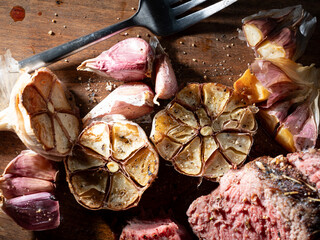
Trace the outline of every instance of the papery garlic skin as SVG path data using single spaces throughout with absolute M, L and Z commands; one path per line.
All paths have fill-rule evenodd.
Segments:
M 47 68 L 41 68 L 32 75 L 25 73 L 21 74 L 12 91 L 11 94 L 9 107 L 4 110 L 0 113 L 0 130 L 9 130 L 14 131 L 28 148 L 50 159 L 57 161 L 61 161 L 63 157 L 70 153 L 80 131 L 80 125 L 79 112 L 72 95 L 67 90 L 59 79 Z
M 9 106 L 10 95 L 13 87 L 19 76 L 19 70 L 18 61 L 17 61 L 13 58 L 12 58 L 10 50 L 8 49 L 5 53 L 4 55 L 0 55 L 0 112 Z
M 83 124 L 90 120 L 105 117 L 103 116 L 118 114 L 123 115 L 127 119 L 135 119 L 143 116 L 153 111 L 154 104 L 153 103 L 154 94 L 150 87 L 143 83 L 127 83 L 120 86 L 113 91 L 104 99 L 89 112 L 83 119 Z
M 54 197 L 56 174 L 57 176 L 57 171 L 52 162 L 30 150 L 25 150 L 8 164 L 2 176 L 0 176 L 0 194 L 2 202 L 2 210 L 16 222 L 20 226 L 28 230 L 36 231 L 52 229 L 58 227 L 60 223 L 59 203 Z
M 122 81 L 138 81 L 151 76 L 152 67 L 154 56 L 153 50 L 149 44 L 144 40 L 140 38 L 128 38 L 116 44 L 108 50 L 101 53 L 98 57 L 84 61 L 77 69 L 79 70 L 90 71 L 94 72 L 103 76 L 109 76 L 117 80 Z
M 309 13 L 304 10 L 301 5 L 298 5 L 281 9 L 264 10 L 243 19 L 243 31 L 249 46 L 253 48 L 257 57 L 268 58 L 274 58 L 283 57 L 295 60 L 301 57 L 306 48 L 307 44 L 315 29 L 315 25 L 317 21 L 316 17 L 312 17 Z

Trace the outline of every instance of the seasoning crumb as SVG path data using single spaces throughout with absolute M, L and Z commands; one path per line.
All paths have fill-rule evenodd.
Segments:
M 230 54 L 227 54 L 227 57 L 230 57 Z
M 146 37 L 150 37 L 150 34 L 148 33 L 146 33 Z
M 79 76 L 78 79 L 80 81 L 83 79 Z
M 115 19 L 120 20 L 120 18 L 118 17 Z
M 184 44 L 181 40 L 179 43 L 180 44 Z
M 56 16 L 58 16 L 58 13 L 53 14 Z
M 197 59 L 192 59 L 193 62 L 197 62 Z
M 54 19 L 52 19 L 52 23 L 56 23 L 56 20 Z
M 207 75 L 205 75 L 202 77 L 206 80 L 207 79 Z
M 132 7 L 131 10 L 136 10 L 136 8 Z
M 186 55 L 187 54 L 184 50 L 183 53 L 183 55 Z
M 64 60 L 65 62 L 69 62 L 69 60 L 67 59 Z
M 126 32 L 125 31 L 124 36 L 128 36 L 128 33 Z
M 217 41 L 219 41 L 219 38 L 214 39 Z
M 66 24 L 65 26 L 64 24 L 63 28 L 67 28 Z
M 196 44 L 192 43 L 192 47 L 196 47 Z
M 138 33 L 136 37 L 139 38 L 141 37 Z
M 51 29 L 48 33 L 48 35 L 55 35 L 55 34 Z

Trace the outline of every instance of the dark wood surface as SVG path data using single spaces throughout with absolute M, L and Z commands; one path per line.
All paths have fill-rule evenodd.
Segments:
M 57 192 L 61 207 L 61 226 L 54 230 L 39 232 L 32 232 L 23 230 L 4 214 L 0 211 L 0 240 L 59 239 L 96 239 L 100 240 L 117 239 L 119 233 L 127 220 L 133 217 L 171 216 L 188 228 L 185 212 L 189 204 L 197 197 L 213 190 L 218 184 L 203 180 L 200 185 L 199 179 L 183 176 L 174 171 L 168 163 L 162 161 L 158 178 L 150 188 L 144 194 L 138 207 L 122 212 L 114 212 L 105 210 L 97 211 L 90 211 L 78 205 L 70 193 L 65 181 L 65 174 L 61 163 Z M 241 18 L 263 9 L 280 8 L 297 4 L 302 4 L 305 9 L 320 19 L 320 0 L 306 0 L 302 1 L 294 0 L 240 0 L 232 6 L 183 32 L 172 36 L 160 38 L 161 42 L 170 56 L 180 85 L 190 82 L 199 82 L 212 81 L 231 85 L 254 59 L 252 50 L 247 48 L 246 44 L 237 38 L 238 34 L 237 29 L 241 27 Z M 133 14 L 138 5 L 138 0 L 64 0 L 60 1 L 50 0 L 0 0 L 0 54 L 4 54 L 6 49 L 11 49 L 14 58 L 19 60 L 107 26 L 127 18 Z M 83 117 L 93 106 L 107 95 L 106 84 L 111 79 L 98 77 L 95 73 L 77 72 L 76 68 L 83 60 L 94 57 L 117 42 L 126 38 L 140 36 L 147 40 L 150 32 L 142 28 L 135 28 L 124 32 L 68 58 L 68 62 L 63 60 L 50 67 L 75 95 Z M 9 161 L 19 154 L 25 147 L 14 133 L 6 132 L 0 132 L 0 172 L 2 172 Z M 250 154 L 250 159 L 263 155 L 275 156 L 286 152 L 265 133 L 260 127 Z M 320 25 L 318 24 L 315 33 L 311 39 L 304 55 L 299 61 L 304 64 L 314 63 L 320 68 Z M 14 22 L 10 15 L 10 10 L 17 5 L 22 6 L 25 10 L 26 15 L 23 21 Z M 91 92 L 88 87 L 97 91 L 95 99 L 89 96 Z M 145 124 L 144 127 L 149 133 L 151 124 Z M 159 110 L 168 102 L 162 101 Z M 54 35 L 48 35 L 49 30 L 54 31 Z

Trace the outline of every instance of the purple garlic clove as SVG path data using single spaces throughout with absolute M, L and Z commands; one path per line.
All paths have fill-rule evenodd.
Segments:
M 55 187 L 53 182 L 52 182 L 45 180 L 35 178 L 21 177 L 15 177 L 10 174 L 6 174 L 2 177 L 0 177 L 0 188 L 2 191 L 3 196 L 7 199 L 9 199 L 20 196 L 42 192 L 53 192 Z
M 59 204 L 55 199 L 50 193 L 42 192 L 40 193 L 32 194 L 18 197 L 4 201 L 2 208 L 5 213 L 9 216 L 19 225 L 25 229 L 28 230 L 36 231 L 52 229 L 58 227 L 60 223 Z
M 5 174 L 10 174 L 18 176 L 40 179 L 50 181 L 54 181 L 56 177 L 57 171 L 54 167 L 52 161 L 49 160 L 34 152 L 30 150 L 25 150 L 19 155 L 9 163 L 5 170 Z
M 151 76 L 152 66 L 154 58 L 154 54 L 153 50 L 149 44 L 145 40 L 138 38 L 128 38 L 116 44 L 108 50 L 101 53 L 98 57 L 84 61 L 77 69 L 79 70 L 90 71 L 94 72 L 103 76 L 109 76 L 117 80 L 122 81 L 136 81 L 141 80 L 147 77 Z
M 15 221 L 20 226 L 28 230 L 45 230 L 58 227 L 60 223 L 59 204 L 52 194 L 55 189 L 55 182 L 57 171 L 53 166 L 53 162 L 30 150 L 24 151 L 9 163 L 4 172 L 0 177 L 0 201 L 3 211 Z
M 89 120 L 101 118 L 107 115 L 119 114 L 124 116 L 127 119 L 135 119 L 143 116 L 153 111 L 153 102 L 154 94 L 150 87 L 143 83 L 128 83 L 118 87 L 112 92 L 102 101 L 96 106 L 84 117 L 83 122 L 85 123 Z
M 154 103 L 159 104 L 156 99 L 169 99 L 175 95 L 178 90 L 178 86 L 175 74 L 170 61 L 169 57 L 165 54 L 163 54 L 156 62 L 156 66 L 155 87 L 155 91 L 156 95 L 154 99 Z

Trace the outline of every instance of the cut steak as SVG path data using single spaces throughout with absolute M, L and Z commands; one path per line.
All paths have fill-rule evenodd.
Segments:
M 247 164 L 241 170 L 231 170 L 220 180 L 220 186 L 208 195 L 200 197 L 192 203 L 187 212 L 189 222 L 194 232 L 199 238 L 207 240 L 220 239 L 231 240 L 244 239 L 259 240 L 257 239 L 290 240 L 320 239 L 320 199 L 319 195 L 320 177 L 320 152 L 315 150 L 303 153 L 302 152 L 290 154 L 287 157 L 279 156 L 275 158 L 265 157 L 261 157 Z
M 156 219 L 158 220 L 150 221 L 134 220 L 130 222 L 123 230 L 120 237 L 120 240 L 184 240 L 191 239 L 186 231 L 182 226 L 177 224 L 170 219 Z

